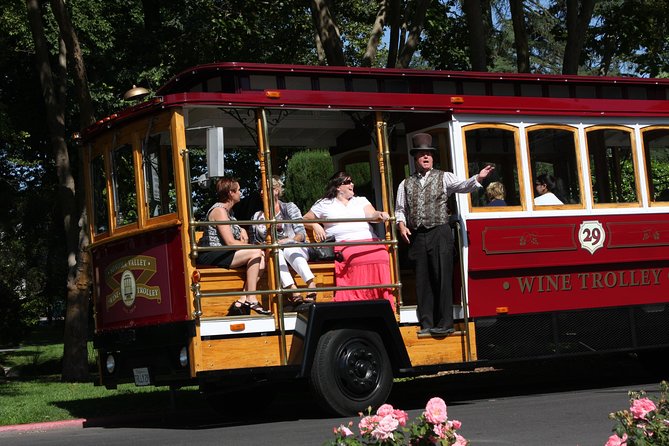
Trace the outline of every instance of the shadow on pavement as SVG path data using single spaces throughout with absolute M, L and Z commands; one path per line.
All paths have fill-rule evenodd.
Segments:
M 422 410 L 429 399 L 436 396 L 443 398 L 449 406 L 466 404 L 473 400 L 498 398 L 617 386 L 628 386 L 630 390 L 639 390 L 639 385 L 669 379 L 669 370 L 648 370 L 634 355 L 608 355 L 582 358 L 523 362 L 505 366 L 487 367 L 465 372 L 445 372 L 396 382 L 388 402 L 395 407 L 407 411 Z M 76 407 L 79 412 L 71 415 L 87 419 L 83 427 L 103 427 L 107 428 L 132 427 L 174 429 L 200 429 L 301 420 L 333 418 L 331 414 L 321 410 L 309 391 L 305 382 L 283 384 L 272 392 L 267 388 L 248 393 L 240 392 L 231 397 L 222 395 L 208 401 L 195 390 L 177 391 L 172 395 L 165 391 L 154 402 L 153 410 L 112 417 L 94 417 L 96 401 L 61 402 L 59 406 L 69 410 Z M 109 398 L 119 399 L 113 404 L 131 409 L 141 395 L 120 395 Z

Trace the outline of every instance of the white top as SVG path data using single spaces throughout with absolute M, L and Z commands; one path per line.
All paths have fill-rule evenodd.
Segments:
M 364 208 L 371 204 L 366 197 L 353 196 L 346 205 L 337 199 L 320 199 L 311 207 L 310 211 L 319 219 L 365 218 Z M 337 242 L 341 241 L 362 240 L 377 238 L 375 233 L 374 233 L 370 224 L 366 222 L 342 222 L 340 223 L 324 223 L 323 225 L 327 236 L 334 236 Z
M 552 192 L 548 192 L 544 194 L 536 197 L 535 196 L 534 203 L 536 205 L 560 205 L 565 204 L 561 200 L 556 197 Z

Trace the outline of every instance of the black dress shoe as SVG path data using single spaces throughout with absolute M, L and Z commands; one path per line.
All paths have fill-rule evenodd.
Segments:
M 432 329 L 427 327 L 426 328 L 422 328 L 416 332 L 418 333 L 416 334 L 421 335 L 430 334 L 430 333 Z
M 453 327 L 448 328 L 444 327 L 434 327 L 429 330 L 430 333 L 434 335 L 438 335 L 445 336 L 454 333 L 455 331 Z

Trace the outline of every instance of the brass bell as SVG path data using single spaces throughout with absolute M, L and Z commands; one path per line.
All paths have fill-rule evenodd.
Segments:
M 143 98 L 149 94 L 149 92 L 146 88 L 134 86 L 123 95 L 123 99 L 127 101 L 132 100 L 139 100 Z

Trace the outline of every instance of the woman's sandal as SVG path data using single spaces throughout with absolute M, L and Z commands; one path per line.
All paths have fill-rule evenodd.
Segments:
M 303 300 L 303 302 L 308 304 L 311 303 L 315 302 L 317 298 L 317 293 L 315 292 L 311 292 L 310 294 L 309 292 Z
M 304 298 L 300 295 L 298 294 L 294 294 L 287 298 L 289 304 L 295 307 L 296 307 L 305 303 L 306 303 Z
M 244 305 L 250 310 L 252 310 L 259 314 L 264 315 L 270 315 L 273 313 L 269 310 L 267 310 L 263 308 L 259 302 L 254 302 L 252 303 L 248 302 L 244 302 Z
M 238 300 L 232 304 L 228 311 L 228 316 L 233 316 L 248 315 L 249 313 L 249 309 L 246 302 L 242 302 Z

